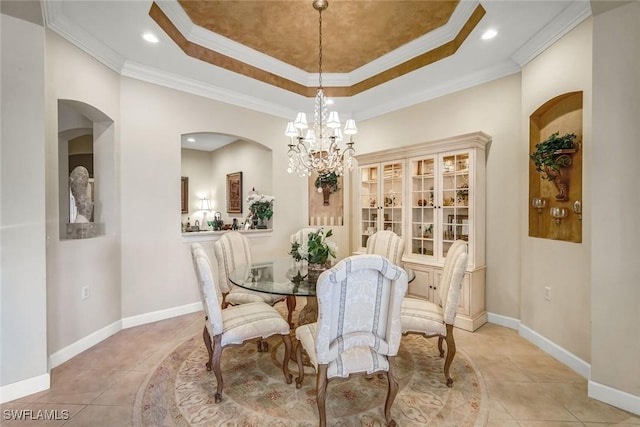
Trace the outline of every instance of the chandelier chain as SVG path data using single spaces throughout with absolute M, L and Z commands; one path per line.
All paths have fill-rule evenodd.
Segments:
M 319 12 L 319 88 L 322 89 L 322 61 L 323 57 L 322 40 L 322 9 L 320 9 Z

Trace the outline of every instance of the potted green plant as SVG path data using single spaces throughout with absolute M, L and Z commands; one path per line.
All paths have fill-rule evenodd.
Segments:
M 572 155 L 576 152 L 578 147 L 575 142 L 576 136 L 574 133 L 568 133 L 560 137 L 558 131 L 549 136 L 546 140 L 536 145 L 534 150 L 529 157 L 534 163 L 536 171 L 540 173 L 543 178 L 554 183 L 559 192 L 555 200 L 564 201 L 568 200 L 568 195 L 569 177 L 567 173 L 562 174 L 562 169 L 572 166 Z
M 262 194 L 253 194 L 248 196 L 247 200 L 249 209 L 253 217 L 260 220 L 260 225 L 258 225 L 258 228 L 267 228 L 266 221 L 271 219 L 273 215 L 273 202 L 275 199 L 274 197 Z
M 325 234 L 325 230 L 321 228 L 316 231 L 308 234 L 307 243 L 305 248 L 296 237 L 292 242 L 291 249 L 289 253 L 296 261 L 305 260 L 308 262 L 308 281 L 314 282 L 322 271 L 330 268 L 331 264 L 330 258 L 335 258 L 337 253 L 337 247 L 335 243 L 327 238 L 332 237 L 332 230 L 328 230 Z
M 315 181 L 314 185 L 323 195 L 323 205 L 328 207 L 329 203 L 329 195 L 334 192 L 339 190 L 338 183 L 338 175 L 334 172 L 328 172 L 319 174 Z

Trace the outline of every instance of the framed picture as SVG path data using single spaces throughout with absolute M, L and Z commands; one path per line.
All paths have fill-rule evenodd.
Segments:
M 235 173 L 227 174 L 227 182 L 226 186 L 227 192 L 227 213 L 242 213 L 242 172 L 237 172 Z
M 187 177 L 181 177 L 181 213 L 185 214 L 189 212 L 188 205 L 189 205 L 188 201 L 189 197 L 189 178 Z

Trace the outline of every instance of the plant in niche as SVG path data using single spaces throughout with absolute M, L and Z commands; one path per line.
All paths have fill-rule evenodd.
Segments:
M 329 173 L 320 174 L 316 179 L 314 184 L 320 193 L 323 187 L 328 186 L 331 192 L 334 192 L 338 190 L 338 177 L 335 172 L 327 172 Z
M 326 232 L 321 228 L 314 232 L 309 233 L 306 247 L 298 240 L 297 235 L 293 236 L 291 242 L 291 249 L 289 253 L 296 261 L 306 260 L 311 264 L 326 264 L 330 257 L 335 258 L 338 249 L 336 243 L 328 239 L 332 234 L 332 229 Z
M 262 220 L 268 220 L 272 218 L 273 214 L 273 202 L 275 199 L 274 197 L 262 194 L 250 194 L 247 199 L 249 209 L 252 214 L 256 217 Z
M 318 192 L 323 194 L 323 206 L 329 206 L 329 198 L 330 194 L 339 190 L 338 183 L 338 175 L 334 172 L 328 172 L 319 174 L 315 181 L 314 185 L 317 189 Z
M 576 149 L 577 147 L 574 141 L 577 136 L 572 133 L 568 133 L 560 137 L 558 131 L 549 136 L 546 140 L 536 145 L 534 150 L 529 157 L 534 163 L 536 171 L 542 174 L 543 178 L 554 182 L 557 178 L 557 171 L 561 168 L 571 166 L 571 157 L 567 155 L 562 155 L 561 150 Z

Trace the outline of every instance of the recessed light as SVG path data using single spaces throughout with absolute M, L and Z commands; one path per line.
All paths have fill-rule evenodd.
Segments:
M 143 39 L 150 43 L 158 43 L 159 40 L 158 39 L 155 35 L 149 32 L 147 32 L 142 35 Z
M 192 137 L 188 137 L 190 138 L 187 138 L 187 142 L 193 143 L 196 142 L 196 139 Z
M 487 29 L 489 30 L 485 31 L 481 37 L 484 40 L 488 40 L 493 38 L 497 35 L 497 31 L 493 29 Z

